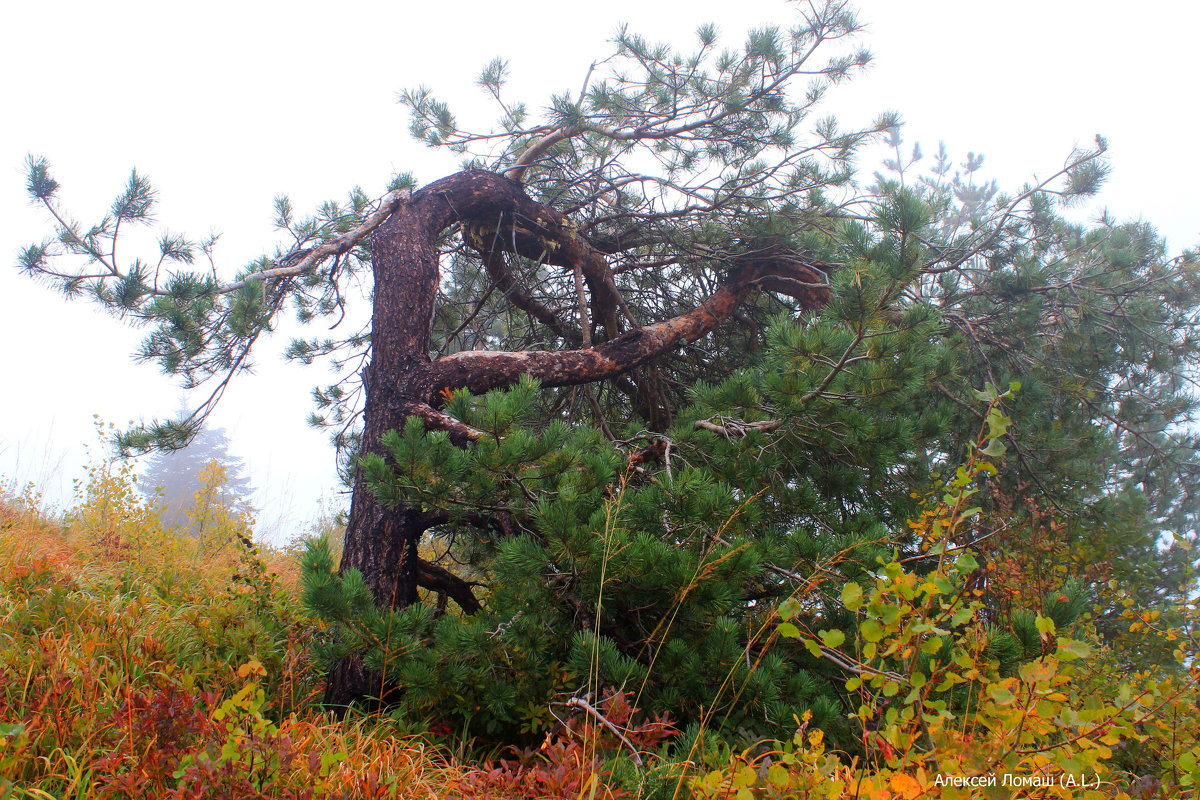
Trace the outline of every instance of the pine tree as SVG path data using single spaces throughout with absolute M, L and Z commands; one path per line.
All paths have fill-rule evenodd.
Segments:
M 500 109 L 497 129 L 471 132 L 426 88 L 403 93 L 417 138 L 464 155 L 462 171 L 423 185 L 405 173 L 375 202 L 362 189 L 304 219 L 280 198 L 277 221 L 292 242 L 225 281 L 190 264 L 212 246 L 165 234 L 152 261 L 116 262 L 119 231 L 149 219 L 155 193 L 136 171 L 107 218 L 87 230 L 62 214 L 46 160 L 30 158 L 28 192 L 54 215 L 57 236 L 23 251 L 23 268 L 151 328 L 140 355 L 193 385 L 212 378 L 217 388 L 191 417 L 125 433 L 121 447 L 176 446 L 191 435 L 289 303 L 303 324 L 341 319 L 354 280 L 371 280 L 371 331 L 296 340 L 288 351 L 299 362 L 329 359 L 346 371 L 317 395 L 316 424 L 329 425 L 348 458 L 354 490 L 339 575 L 319 548 L 310 553 L 305 576 L 310 603 L 333 623 L 323 652 L 332 670 L 326 699 L 337 704 L 382 692 L 414 713 L 451 715 L 486 733 L 540 730 L 557 693 L 629 687 L 676 714 L 755 729 L 784 725 L 803 707 L 838 725 L 837 670 L 802 653 L 776 652 L 762 641 L 776 607 L 812 582 L 843 583 L 891 550 L 922 558 L 906 522 L 921 512 L 920 497 L 959 461 L 979 422 L 972 392 L 1029 376 L 1012 407 L 1010 471 L 991 482 L 999 497 L 1033 481 L 1078 532 L 1140 553 L 1128 576 L 1151 590 L 1161 531 L 1194 537 L 1195 502 L 1177 476 L 1195 477 L 1195 439 L 1179 429 L 1192 413 L 1198 266 L 1194 254 L 1167 259 L 1149 229 L 1111 224 L 1089 231 L 1062 220 L 1061 206 L 1096 190 L 1105 174 L 1104 145 L 1071 154 L 1060 172 L 1009 196 L 973 179 L 983 163 L 973 155 L 956 182 L 944 157 L 924 180 L 905 180 L 903 160 L 869 187 L 855 181 L 854 160 L 862 144 L 896 129 L 893 113 L 864 130 L 843 130 L 821 107 L 829 90 L 870 62 L 869 53 L 844 47 L 861 28 L 844 1 L 805 6 L 792 28 L 755 30 L 740 49 L 722 49 L 710 25 L 682 52 L 621 30 L 614 53 L 540 114 L 506 96 L 506 62 L 492 61 L 478 80 Z M 837 590 L 825 587 L 804 614 L 838 625 Z M 440 613 L 430 595 L 453 599 L 462 613 Z M 1118 520 L 1096 536 L 1095 508 Z M 973 527 L 962 546 L 988 535 Z
M 229 452 L 229 440 L 224 430 L 219 428 L 202 427 L 185 447 L 177 450 L 160 450 L 150 456 L 140 482 L 144 491 L 156 498 L 163 526 L 189 529 L 194 536 L 199 534 L 189 513 L 195 506 L 197 493 L 205 490 L 204 472 L 214 462 L 224 468 L 224 481 L 209 501 L 233 511 L 249 510 L 253 490 L 248 477 L 244 475 L 242 461 Z
M 890 181 L 908 182 L 932 209 L 944 252 L 954 252 L 955 269 L 930 271 L 912 287 L 913 296 L 938 309 L 958 358 L 961 381 L 939 383 L 947 431 L 972 430 L 971 387 L 1004 386 L 1017 379 L 1023 387 L 1012 407 L 1013 432 L 1006 440 L 1015 452 L 992 489 L 1001 495 L 1033 494 L 1059 523 L 1061 540 L 1072 560 L 1134 591 L 1148 606 L 1183 601 L 1192 593 L 1194 557 L 1183 547 L 1166 547 L 1172 539 L 1186 544 L 1199 534 L 1195 486 L 1200 474 L 1195 427 L 1196 397 L 1198 259 L 1194 250 L 1170 257 L 1153 227 L 1143 222 L 1120 223 L 1105 215 L 1090 227 L 1064 220 L 1048 195 L 1029 194 L 1030 214 L 1024 218 L 1005 217 L 1010 200 L 997 194 L 997 184 L 976 182 L 983 157 L 971 153 L 954 176 L 944 144 L 928 174 L 915 169 L 920 153 L 905 166 L 896 159 L 887 164 Z M 1007 509 L 1022 524 L 1030 523 L 1029 503 Z M 1098 178 L 1108 166 L 1094 161 L 1086 168 Z M 891 139 L 899 154 L 902 141 L 896 132 Z M 962 442 L 948 451 L 962 455 Z

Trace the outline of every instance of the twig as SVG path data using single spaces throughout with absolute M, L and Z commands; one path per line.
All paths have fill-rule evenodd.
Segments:
M 696 420 L 693 426 L 697 429 L 707 430 L 729 438 L 736 436 L 744 436 L 750 431 L 770 432 L 779 428 L 782 423 L 777 420 L 770 420 L 754 422 L 746 422 L 718 417 L 722 424 L 718 424 L 708 420 Z
M 593 717 L 618 738 L 630 751 L 635 764 L 640 768 L 644 766 L 641 757 L 633 743 L 612 723 L 603 716 L 599 710 L 582 698 L 574 697 L 566 702 L 566 707 L 581 709 Z
M 240 280 L 224 285 L 216 289 L 217 294 L 226 294 L 237 290 L 253 282 L 302 274 L 330 256 L 340 255 L 350 250 L 387 219 L 411 194 L 411 190 L 405 189 L 390 192 L 382 198 L 377 209 L 363 219 L 362 223 L 330 241 L 312 248 L 295 264 L 277 267 L 249 274 Z

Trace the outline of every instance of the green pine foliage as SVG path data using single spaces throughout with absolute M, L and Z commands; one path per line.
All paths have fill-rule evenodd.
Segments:
M 488 583 L 486 610 L 471 617 L 434 613 L 430 605 L 418 605 L 390 615 L 375 609 L 355 572 L 336 577 L 325 545 L 313 544 L 304 559 L 306 600 L 324 618 L 339 624 L 321 657 L 331 661 L 365 646 L 371 648 L 367 661 L 399 688 L 397 703 L 416 718 L 449 718 L 476 735 L 540 734 L 555 722 L 548 710 L 578 691 L 616 688 L 633 693 L 646 711 L 669 713 L 684 723 L 716 719 L 722 727 L 768 730 L 811 708 L 835 726 L 834 704 L 822 697 L 819 682 L 797 665 L 766 651 L 764 624 L 772 617 L 770 599 L 787 588 L 762 586 L 763 562 L 772 557 L 773 540 L 758 541 L 754 533 L 763 523 L 763 510 L 755 499 L 701 465 L 686 466 L 692 445 L 679 444 L 673 471 L 626 468 L 627 456 L 592 428 L 533 423 L 537 385 L 527 382 L 508 392 L 492 392 L 480 399 L 458 394 L 449 406 L 489 435 L 475 447 L 461 450 L 414 420 L 387 441 L 393 461 L 371 458 L 363 464 L 381 498 L 449 515 L 439 536 Z M 515 531 L 465 537 L 460 529 L 479 508 L 504 508 Z M 815 555 L 829 548 L 809 539 Z
M 932 210 L 938 246 L 957 266 L 923 275 L 910 289 L 910 297 L 936 311 L 946 327 L 942 339 L 957 354 L 958 380 L 939 381 L 943 431 L 970 431 L 976 414 L 969 402 L 971 388 L 1021 381 L 1020 397 L 1007 410 L 1014 422 L 1005 442 L 1015 450 L 997 482 L 1008 493 L 1035 490 L 1066 526 L 1065 540 L 1078 548 L 1077 560 L 1105 563 L 1111 578 L 1137 591 L 1146 602 L 1165 604 L 1188 597 L 1192 557 L 1185 549 L 1165 547 L 1173 540 L 1190 541 L 1197 537 L 1197 496 L 1191 489 L 1200 478 L 1199 438 L 1195 432 L 1198 299 L 1200 262 L 1194 250 L 1171 256 L 1153 227 L 1142 222 L 1119 223 L 1106 215 L 1090 227 L 1069 221 L 1061 213 L 1079 196 L 1093 192 L 1109 169 L 1094 159 L 1067 170 L 1068 181 L 1058 198 L 1024 186 L 1029 214 L 1011 214 L 1014 199 L 997 194 L 995 183 L 980 185 L 974 177 L 984 159 L 972 153 L 955 176 L 943 146 L 928 175 L 914 175 L 919 156 L 907 164 L 888 162 L 890 179 L 909 184 Z M 962 459 L 963 441 L 946 451 Z M 883 188 L 897 185 L 880 177 Z M 899 152 L 899 132 L 891 139 Z
M 303 556 L 305 602 L 326 622 L 315 652 L 329 668 L 355 656 L 404 719 L 501 742 L 540 740 L 568 699 L 627 693 L 646 712 L 671 715 L 696 743 L 705 731 L 732 738 L 784 736 L 804 718 L 850 752 L 856 739 L 845 666 L 778 634 L 780 621 L 852 642 L 860 627 L 844 601 L 847 588 L 934 573 L 925 533 L 932 505 L 971 507 L 940 540 L 954 549 L 1000 675 L 1039 655 L 1046 619 L 1063 628 L 1087 612 L 1110 642 L 1147 624 L 1193 594 L 1200 503 L 1195 381 L 1200 360 L 1200 260 L 1193 251 L 1170 256 L 1150 225 L 1102 219 L 1087 226 L 1071 221 L 1071 204 L 1096 192 L 1108 170 L 1102 137 L 1044 182 L 1007 193 L 983 177 L 983 156 L 971 152 L 958 168 L 942 146 L 925 172 L 919 147 L 905 158 L 894 113 L 849 132 L 817 106 L 828 90 L 868 64 L 867 52 L 844 47 L 862 27 L 843 1 L 809 4 L 792 29 L 762 28 L 731 50 L 705 25 L 688 50 L 652 43 L 624 29 L 577 96 L 554 96 L 542 112 L 506 96 L 507 63 L 493 60 L 477 81 L 502 111 L 496 130 L 471 131 L 425 87 L 402 93 L 418 139 L 462 154 L 465 166 L 506 174 L 538 202 L 568 218 L 571 242 L 584 242 L 597 263 L 556 263 L 534 220 L 471 218 L 441 233 L 430 360 L 460 351 L 583 350 L 649 334 L 642 326 L 696 310 L 731 276 L 757 274 L 722 327 L 591 385 L 544 388 L 531 381 L 481 396 L 448 392 L 415 398 L 480 433 L 467 447 L 413 419 L 384 439 L 386 453 L 358 460 L 366 387 L 358 376 L 374 335 L 364 330 L 331 334 L 373 266 L 365 228 L 384 209 L 357 188 L 305 218 L 279 197 L 276 224 L 289 243 L 222 282 L 193 263 L 214 245 L 164 233 L 154 258 L 117 260 L 120 230 L 150 221 L 155 191 L 136 171 L 100 223 L 86 229 L 64 214 L 46 159 L 29 159 L 27 192 L 54 219 L 55 236 L 20 253 L 23 270 L 147 328 L 141 354 L 190 386 L 212 378 L 217 388 L 191 416 L 123 434 L 121 448 L 178 447 L 193 436 L 231 378 L 252 366 L 252 345 L 290 308 L 309 329 L 287 352 L 303 364 L 327 359 L 338 377 L 315 392 L 314 424 L 332 429 L 348 475 L 362 469 L 378 499 L 431 520 L 421 557 L 453 572 L 479 595 L 481 610 L 467 615 L 430 596 L 405 609 L 380 608 L 358 571 L 336 573 L 328 542 L 314 541 Z M 854 173 L 859 148 L 881 134 L 895 151 L 869 186 Z M 1127 669 L 1176 661 L 1162 645 L 1150 654 L 1125 653 Z M 992 460 L 983 474 L 964 477 L 960 467 L 980 452 Z M 513 235 L 510 253 L 488 248 L 502 227 Z M 405 173 L 390 181 L 394 192 L 419 185 Z M 1116 614 L 1135 596 L 1144 618 Z M 545 251 L 517 245 L 518 228 Z
M 307 602 L 331 625 L 319 655 L 327 665 L 358 652 L 393 690 L 387 696 L 401 715 L 493 740 L 532 738 L 555 724 L 551 711 L 571 697 L 626 690 L 642 708 L 721 735 L 783 736 L 805 713 L 843 748 L 855 749 L 842 670 L 800 646 L 778 645 L 770 632 L 779 607 L 818 582 L 822 591 L 790 610 L 809 626 L 854 635 L 856 621 L 838 603 L 841 588 L 899 557 L 920 562 L 922 549 L 908 521 L 920 518 L 927 486 L 973 445 L 961 432 L 979 424 L 973 387 L 997 376 L 1009 352 L 996 343 L 1032 320 L 1046 326 L 1039 293 L 1007 316 L 976 314 L 996 350 L 974 348 L 952 321 L 974 298 L 927 298 L 930 242 L 941 219 L 930 194 L 891 186 L 872 220 L 844 223 L 824 248 L 846 265 L 831 277 L 829 302 L 816 312 L 776 315 L 749 363 L 717 382 L 696 384 L 668 430 L 652 435 L 631 422 L 614 442 L 596 428 L 546 413 L 546 396 L 533 381 L 475 398 L 462 390 L 446 398 L 445 411 L 483 434 L 466 449 L 414 419 L 386 439 L 388 456 L 370 456 L 361 463 L 379 499 L 439 517 L 431 547 L 462 565 L 457 571 L 484 586 L 483 610 L 472 616 L 440 612 L 430 601 L 393 613 L 375 608 L 357 572 L 336 576 L 324 545 L 312 545 L 304 567 Z M 992 398 L 1012 412 L 989 446 L 998 454 L 1010 443 L 1017 455 L 981 482 L 995 491 L 1033 478 L 1068 494 L 1060 514 L 1070 532 L 1096 531 L 1093 507 L 1134 503 L 1112 473 L 1133 470 L 1140 451 L 1114 450 L 1105 416 L 1086 413 L 1086 397 L 1064 391 L 1073 370 L 1095 385 L 1114 385 L 1127 360 L 1065 361 L 1061 343 L 1024 338 L 1027 372 L 1033 387 Z M 992 609 L 987 652 L 1007 675 L 1042 652 L 1034 608 Z M 1038 601 L 1037 610 L 1065 629 L 1102 596 L 1098 587 L 1067 579 Z M 1109 524 L 1144 549 L 1162 530 L 1144 502 Z M 1141 564 L 1188 563 L 1182 550 L 1149 550 Z M 630 452 L 653 441 L 662 449 L 657 459 L 630 466 Z M 1183 395 L 1154 413 L 1183 414 L 1189 407 Z M 1003 263 L 980 280 L 1013 281 Z M 978 524 L 962 534 L 962 546 L 989 533 Z M 1191 355 L 1177 348 L 1169 367 L 1183 370 Z M 1164 585 L 1144 572 L 1138 579 L 1147 590 Z M 1166 435 L 1172 447 L 1187 450 L 1189 439 Z M 1059 303 L 1060 313 L 1101 313 Z M 1079 269 L 1099 269 L 1091 257 Z M 1127 345 L 1107 342 L 1114 354 Z

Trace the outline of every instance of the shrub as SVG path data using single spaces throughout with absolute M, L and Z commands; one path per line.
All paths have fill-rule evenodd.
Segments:
M 859 753 L 829 752 L 822 730 L 813 730 L 805 716 L 789 746 L 766 753 L 737 755 L 726 767 L 695 778 L 690 785 L 697 796 L 710 798 L 807 797 L 975 797 L 1018 790 L 1040 797 L 1140 797 L 1160 793 L 1193 797 L 1199 777 L 1200 721 L 1195 712 L 1200 696 L 1194 629 L 1198 619 L 1194 606 L 1176 609 L 1180 626 L 1154 625 L 1159 616 L 1148 611 L 1138 620 L 1173 650 L 1175 663 L 1130 671 L 1097 634 L 1091 619 L 1064 626 L 1078 602 L 1064 591 L 1046 599 L 1040 613 L 1028 613 L 1034 633 L 1012 621 L 1006 629 L 988 616 L 972 581 L 980 567 L 969 548 L 954 545 L 955 537 L 979 511 L 969 501 L 1004 449 L 999 440 L 1009 424 L 992 396 L 985 431 L 943 496 L 914 526 L 925 542 L 932 569 L 883 560 L 870 586 L 848 583 L 841 592 L 842 605 L 858 619 L 853 639 L 836 630 L 803 630 L 787 620 L 780 624 L 781 637 L 798 639 L 811 652 L 852 675 L 843 685 L 858 706 L 854 717 L 862 741 Z M 1014 646 L 1025 658 L 1005 659 Z M 785 619 L 794 613 L 787 605 L 779 610 Z

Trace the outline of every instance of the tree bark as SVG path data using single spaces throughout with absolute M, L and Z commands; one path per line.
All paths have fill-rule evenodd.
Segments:
M 437 410 L 442 390 L 466 388 L 475 393 L 513 385 L 526 374 L 549 386 L 578 385 L 615 377 L 683 343 L 697 340 L 728 318 L 760 281 L 782 278 L 812 286 L 818 274 L 795 262 L 748 262 L 735 267 L 715 293 L 693 311 L 622 333 L 617 312 L 624 305 L 603 254 L 583 239 L 563 213 L 530 200 L 519 183 L 500 174 L 467 169 L 425 186 L 400 202 L 391 215 L 373 233 L 370 241 L 374 281 L 371 357 L 366 373 L 362 453 L 387 455 L 380 443 L 385 432 L 402 428 L 408 415 L 420 416 L 427 426 L 445 429 L 460 446 L 475 438 L 472 430 Z M 590 292 L 592 317 L 607 332 L 607 342 L 568 351 L 464 352 L 430 361 L 431 330 L 439 279 L 437 241 L 444 229 L 461 223 L 466 240 L 488 260 L 501 251 L 542 258 L 543 262 L 581 271 Z M 418 585 L 450 594 L 467 614 L 480 607 L 466 583 L 418 558 L 418 546 L 424 532 L 436 522 L 438 516 L 403 507 L 387 508 L 376 499 L 359 471 L 356 477 L 340 570 L 359 569 L 378 606 L 401 608 L 416 602 Z M 379 678 L 366 674 L 360 660 L 352 659 L 330 672 L 325 698 L 328 705 L 343 706 L 358 697 L 387 694 Z M 491 272 L 503 282 L 498 262 L 492 261 Z
M 366 370 L 362 454 L 386 454 L 380 443 L 385 432 L 402 427 L 407 416 L 429 406 L 428 380 L 421 380 L 429 363 L 431 328 L 439 278 L 437 244 L 439 233 L 464 215 L 498 217 L 500 210 L 514 205 L 513 199 L 534 205 L 515 183 L 483 171 L 464 171 L 426 186 L 400 203 L 390 217 L 373 232 L 370 243 L 374 276 L 371 358 Z M 355 479 L 340 571 L 359 570 L 379 607 L 403 608 L 417 601 L 421 570 L 417 547 L 430 522 L 427 516 L 406 507 L 387 508 L 375 498 L 359 469 Z M 326 684 L 325 703 L 342 707 L 358 697 L 382 694 L 384 688 L 378 679 L 367 675 L 359 659 L 351 659 L 331 671 Z

